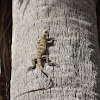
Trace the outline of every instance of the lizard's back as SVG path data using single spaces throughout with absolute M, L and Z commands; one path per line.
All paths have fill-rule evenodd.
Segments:
M 47 39 L 43 38 L 39 41 L 39 44 L 37 50 L 37 58 L 40 58 L 44 53 L 46 49 L 46 40 Z

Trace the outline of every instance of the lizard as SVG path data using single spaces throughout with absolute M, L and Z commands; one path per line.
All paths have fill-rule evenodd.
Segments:
M 40 69 L 48 78 L 48 82 L 46 86 L 45 87 L 32 90 L 22 93 L 15 97 L 21 96 L 19 95 L 25 94 L 30 92 L 34 92 L 40 90 L 44 90 L 50 88 L 50 85 L 49 87 L 51 80 L 52 82 L 50 75 L 46 72 L 42 66 L 42 59 L 46 59 L 46 62 L 51 66 L 52 65 L 56 65 L 54 63 L 50 63 L 52 62 L 50 61 L 48 56 L 46 55 L 45 54 L 45 53 L 47 49 L 47 44 L 49 44 L 53 43 L 54 39 L 55 38 L 49 38 L 49 31 L 47 30 L 46 29 L 43 33 L 43 34 L 41 38 L 38 42 L 37 53 L 37 58 L 36 58 L 32 60 L 33 66 L 33 67 L 28 68 L 28 70 L 35 69 L 36 65 L 37 62 L 37 64 Z

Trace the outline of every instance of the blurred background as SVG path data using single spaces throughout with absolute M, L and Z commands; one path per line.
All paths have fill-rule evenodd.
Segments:
M 11 44 L 12 40 L 11 42 L 12 38 L 12 0 L 0 0 L 0 100 L 10 100 L 10 85 L 11 69 Z

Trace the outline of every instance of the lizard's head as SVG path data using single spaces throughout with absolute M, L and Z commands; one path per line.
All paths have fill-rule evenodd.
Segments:
M 49 36 L 49 31 L 47 30 L 46 29 L 43 33 L 43 37 L 46 38 L 50 37 Z

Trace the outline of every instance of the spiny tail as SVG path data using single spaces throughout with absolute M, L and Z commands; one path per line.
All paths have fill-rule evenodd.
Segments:
M 42 72 L 48 77 L 48 83 L 45 87 L 32 90 L 22 93 L 16 96 L 15 98 L 24 94 L 37 91 L 39 90 L 43 90 L 48 89 L 50 84 L 51 78 L 49 74 L 44 70 L 41 64 L 41 59 L 37 59 L 37 63 Z

